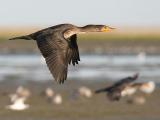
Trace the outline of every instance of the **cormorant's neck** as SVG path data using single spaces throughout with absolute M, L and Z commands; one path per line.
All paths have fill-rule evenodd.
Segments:
M 67 29 L 64 33 L 64 37 L 67 38 L 68 38 L 75 34 L 80 34 L 90 32 L 98 32 L 97 29 L 96 29 L 93 27 L 83 26 L 85 27 L 78 27 L 72 28 L 68 30 Z
M 78 27 L 79 31 L 80 32 L 84 33 L 87 32 L 91 32 L 89 28 L 88 30 L 88 28 L 84 26 L 85 27 Z
M 78 27 L 80 32 L 82 33 L 93 32 L 99 32 L 93 27 L 83 26 L 85 27 Z

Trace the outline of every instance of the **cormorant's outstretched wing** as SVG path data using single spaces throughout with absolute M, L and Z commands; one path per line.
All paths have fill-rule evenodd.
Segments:
M 127 77 L 122 79 L 114 84 L 113 87 L 117 87 L 123 85 L 128 85 L 129 84 L 138 78 L 138 73 L 133 76 Z
M 48 67 L 51 73 L 57 82 L 62 83 L 63 83 L 65 79 L 66 81 L 68 68 L 67 54 L 68 46 L 68 42 L 64 39 L 62 40 L 58 38 L 57 40 L 56 37 L 53 41 L 49 36 L 48 38 L 40 39 L 36 40 L 37 42 L 38 47 L 40 50 L 46 61 Z
M 80 61 L 79 52 L 77 42 L 77 35 L 76 34 L 72 35 L 69 39 L 69 43 L 68 56 L 68 62 L 70 65 L 71 61 L 73 65 L 78 64 L 78 61 Z

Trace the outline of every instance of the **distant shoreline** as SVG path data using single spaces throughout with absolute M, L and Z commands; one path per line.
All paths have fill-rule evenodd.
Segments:
M 81 54 L 137 54 L 140 52 L 144 52 L 148 54 L 160 54 L 160 40 L 156 39 L 146 40 L 136 40 L 132 39 L 128 40 L 123 39 L 109 40 L 93 40 L 88 39 L 90 40 L 78 40 L 79 50 Z M 0 41 L 0 54 L 38 54 L 40 53 L 37 46 L 35 41 L 27 41 L 19 40 L 15 41 L 4 40 Z

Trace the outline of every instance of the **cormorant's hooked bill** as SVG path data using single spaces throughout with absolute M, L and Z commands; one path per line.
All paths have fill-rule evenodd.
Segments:
M 108 27 L 110 26 L 104 26 L 106 27 L 102 28 L 102 32 L 109 32 L 117 28 Z

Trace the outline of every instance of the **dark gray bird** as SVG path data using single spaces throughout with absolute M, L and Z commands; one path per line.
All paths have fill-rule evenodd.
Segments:
M 129 87 L 130 86 L 131 86 L 133 81 L 134 81 L 138 78 L 138 74 L 136 74 L 130 77 L 127 77 L 122 79 L 111 86 L 106 88 L 100 89 L 95 91 L 95 93 L 99 93 L 106 92 L 109 99 L 109 100 L 113 101 L 117 101 L 120 100 L 120 99 L 123 95 L 124 90 L 128 89 Z
M 9 39 L 12 40 L 19 39 L 32 40 L 36 40 L 38 47 L 46 61 L 48 67 L 52 75 L 55 79 L 57 82 L 62 83 L 67 79 L 68 65 L 69 64 L 72 62 L 73 65 L 78 64 L 78 61 L 80 61 L 79 52 L 77 42 L 77 34 L 81 33 L 94 32 L 107 32 L 114 28 L 104 25 L 87 25 L 83 27 L 78 27 L 74 25 L 70 24 L 61 24 L 59 25 L 53 26 L 39 31 L 25 36 L 22 36 Z

